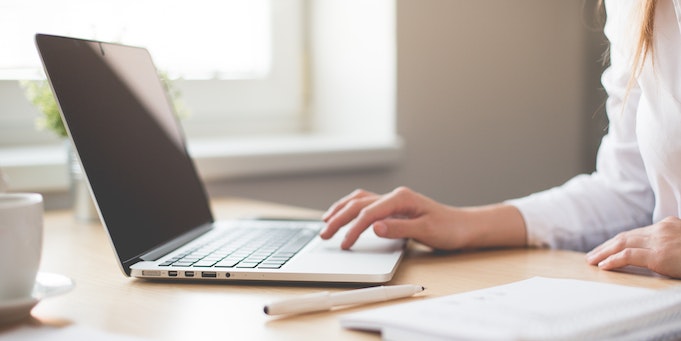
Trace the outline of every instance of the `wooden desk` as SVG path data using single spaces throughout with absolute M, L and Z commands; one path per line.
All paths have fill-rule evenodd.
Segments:
M 411 283 L 424 285 L 428 289 L 420 297 L 335 311 L 280 318 L 265 316 L 261 308 L 267 302 L 295 295 L 325 290 L 338 291 L 346 288 L 317 285 L 253 284 L 249 285 L 229 283 L 216 284 L 152 282 L 125 277 L 119 269 L 105 233 L 99 224 L 84 224 L 75 222 L 70 212 L 51 212 L 46 215 L 42 271 L 64 274 L 74 279 L 76 283 L 75 290 L 65 295 L 44 300 L 33 311 L 34 318 L 42 323 L 58 325 L 76 324 L 113 332 L 159 340 L 189 340 L 196 338 L 203 340 L 298 340 L 313 339 L 336 340 L 340 339 L 375 340 L 380 337 L 375 334 L 344 330 L 338 323 L 338 316 L 343 313 L 422 298 L 440 296 L 498 285 L 535 276 L 565 277 L 655 288 L 666 287 L 680 282 L 664 278 L 602 271 L 585 263 L 583 254 L 574 252 L 543 250 L 503 250 L 456 253 L 438 255 L 416 245 L 412 246 L 391 284 Z M 221 200 L 214 203 L 214 211 L 218 219 L 261 214 L 312 217 L 319 217 L 319 212 L 243 200 Z

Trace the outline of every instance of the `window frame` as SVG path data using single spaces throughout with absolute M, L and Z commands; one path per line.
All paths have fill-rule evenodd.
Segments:
M 297 127 L 293 133 L 267 132 L 238 137 L 215 136 L 189 139 L 188 148 L 204 181 L 219 181 L 230 179 L 279 176 L 285 174 L 298 174 L 384 168 L 399 165 L 406 142 L 396 133 L 396 91 L 397 65 L 396 61 L 395 0 L 376 0 L 368 3 L 363 0 L 323 1 L 303 1 L 307 4 L 305 25 L 309 25 L 308 32 L 313 33 L 303 43 L 306 48 L 304 59 L 310 69 L 303 68 L 303 91 L 306 105 L 302 127 Z M 66 156 L 63 145 L 4 148 L 0 142 L 0 167 L 10 180 L 10 190 L 27 190 L 49 192 L 60 192 L 68 188 Z M 322 43 L 337 37 L 342 44 L 338 45 Z M 353 29 L 348 31 L 347 22 L 353 22 Z M 335 53 L 340 49 L 351 54 Z M 343 31 L 352 35 L 343 37 Z M 344 72 L 339 74 L 339 65 Z
M 237 136 L 249 134 L 294 133 L 300 132 L 307 125 L 306 104 L 303 97 L 304 78 L 304 64 L 303 25 L 304 0 L 271 0 L 270 28 L 272 32 L 271 37 L 271 62 L 267 75 L 245 79 L 180 79 L 171 80 L 180 93 L 180 98 L 187 108 L 189 114 L 182 122 L 188 139 L 222 136 Z M 45 144 L 58 144 L 60 139 L 49 132 L 36 131 L 35 120 L 42 114 L 25 97 L 18 80 L 5 80 L 0 80 L 0 146 L 27 146 Z

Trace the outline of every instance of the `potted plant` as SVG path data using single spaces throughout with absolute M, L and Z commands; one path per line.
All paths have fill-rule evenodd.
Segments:
M 39 130 L 48 130 L 54 133 L 61 138 L 67 138 L 67 132 L 61 119 L 60 110 L 52 93 L 51 88 L 46 80 L 32 80 L 30 81 L 22 81 L 21 84 L 29 101 L 39 109 L 42 115 L 36 119 L 36 125 Z M 181 98 L 181 93 L 173 83 L 165 72 L 160 72 L 159 77 L 163 85 L 170 97 L 176 114 L 180 118 L 188 117 L 189 113 Z
M 61 138 L 65 138 L 67 133 L 60 116 L 59 108 L 54 98 L 50 87 L 47 81 L 43 80 L 36 81 L 22 81 L 21 84 L 25 91 L 26 97 L 38 108 L 42 115 L 36 119 L 36 124 L 38 129 L 51 131 Z
M 33 80 L 29 81 L 22 81 L 21 84 L 29 101 L 38 108 L 42 115 L 36 119 L 36 125 L 39 130 L 48 130 L 55 134 L 62 139 L 66 139 L 67 135 L 66 129 L 62 121 L 59 107 L 54 97 L 49 83 L 45 80 Z M 69 172 L 71 191 L 73 199 L 73 206 L 76 219 L 83 221 L 92 221 L 98 218 L 97 212 L 85 181 L 83 172 L 74 149 L 70 142 L 66 142 L 68 153 L 67 164 Z M 188 112 L 181 99 L 181 94 L 169 78 L 166 73 L 160 72 L 159 76 L 166 90 L 170 97 L 176 113 L 180 118 L 188 117 Z

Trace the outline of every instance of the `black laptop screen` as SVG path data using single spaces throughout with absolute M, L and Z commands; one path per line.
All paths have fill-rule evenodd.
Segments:
M 147 49 L 53 36 L 37 35 L 36 40 L 45 68 L 94 194 L 103 219 L 120 261 L 124 263 L 199 226 L 213 221 L 204 187 L 187 152 L 182 132 Z

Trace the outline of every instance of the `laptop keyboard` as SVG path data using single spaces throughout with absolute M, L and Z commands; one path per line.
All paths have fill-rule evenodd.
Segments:
M 222 268 L 251 268 L 274 269 L 280 268 L 317 235 L 317 231 L 304 227 L 293 227 L 259 228 L 237 227 L 226 231 L 221 235 L 211 241 L 182 253 L 159 264 L 161 266 L 173 267 Z

